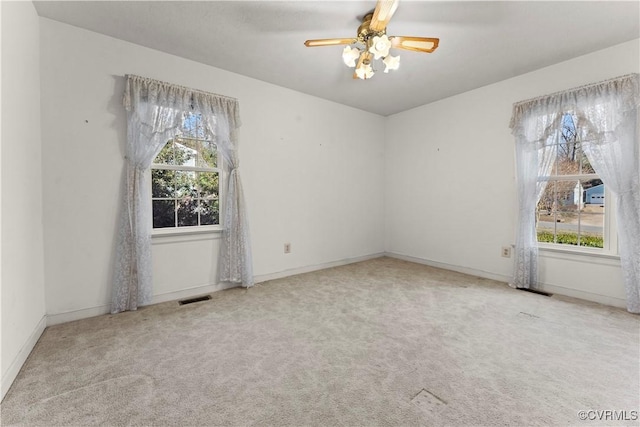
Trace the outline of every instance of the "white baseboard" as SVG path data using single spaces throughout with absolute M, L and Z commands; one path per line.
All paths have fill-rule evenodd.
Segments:
M 60 313 L 50 314 L 47 315 L 47 326 L 51 326 L 64 323 L 107 314 L 110 312 L 110 305 L 102 305 L 99 306 L 75 310 Z
M 315 271 L 364 261 L 385 256 L 385 253 L 377 253 L 368 255 L 324 263 L 308 266 L 285 270 L 280 272 L 273 273 L 255 276 L 254 280 L 256 284 L 268 281 L 291 276 Z
M 279 272 L 255 276 L 255 282 L 258 283 L 281 278 L 368 260 L 385 256 L 457 272 L 507 283 L 511 280 L 511 277 L 472 268 L 454 265 L 392 252 L 384 252 L 308 266 L 286 270 Z M 543 291 L 622 308 L 627 307 L 624 299 L 577 290 L 549 284 L 541 284 L 540 287 Z M 236 285 L 225 283 L 210 285 L 203 285 L 153 296 L 152 304 L 193 297 L 204 294 L 234 287 Z M 109 304 L 66 312 L 46 315 L 46 325 L 49 326 L 101 315 L 108 314 L 110 309 Z
M 555 285 L 541 283 L 538 288 L 545 292 L 584 300 L 610 306 L 622 308 L 626 308 L 626 301 L 623 299 L 564 287 Z M 394 253 L 385 253 L 386 256 L 407 261 L 458 272 L 470 275 L 494 280 L 507 283 L 511 280 L 511 277 L 466 267 L 458 266 L 440 262 Z
M 236 287 L 238 287 L 238 284 L 226 283 L 221 283 L 213 285 L 203 285 L 181 290 L 157 295 L 154 296 L 151 304 L 156 304 L 164 302 L 184 299 L 199 296 L 205 294 L 219 291 Z
M 391 252 L 388 252 L 384 254 L 386 256 L 402 260 L 421 264 L 443 269 L 470 275 L 494 280 L 507 283 L 511 278 L 507 276 L 493 273 L 471 268 L 435 261 L 415 257 Z
M 3 399 L 13 383 L 23 365 L 44 331 L 47 323 L 47 317 L 45 314 L 38 323 L 10 365 L 6 372 L 2 376 L 0 387 L 0 401 Z
M 315 265 L 292 269 L 264 275 L 256 276 L 254 281 L 257 283 L 309 272 L 353 263 L 367 260 L 384 256 L 383 252 L 370 255 L 352 258 Z M 155 304 L 170 301 L 193 297 L 208 293 L 236 287 L 238 285 L 227 283 L 221 283 L 217 284 L 208 284 L 166 293 L 154 295 L 151 304 Z M 98 306 L 47 315 L 46 324 L 50 326 L 102 315 L 110 313 L 110 306 L 107 304 Z
M 208 293 L 235 287 L 235 284 L 223 283 L 213 285 L 208 284 L 166 293 L 154 295 L 150 305 L 176 300 L 193 297 Z M 110 313 L 110 305 L 104 305 L 47 315 L 47 326 L 55 325 L 83 319 L 108 314 Z
M 211 284 L 197 286 L 186 289 L 154 295 L 151 304 L 155 304 L 197 296 L 230 288 L 237 287 L 237 284 L 225 283 Z M 298 274 L 334 267 L 367 260 L 383 256 L 383 252 L 370 255 L 299 268 L 255 277 L 255 282 L 257 283 Z M 46 315 L 46 325 L 50 326 L 107 314 L 110 312 L 110 306 L 108 304 L 99 306 Z
M 539 284 L 538 289 L 549 293 L 571 297 L 610 306 L 626 309 L 626 300 L 620 298 L 597 294 L 589 292 L 577 290 L 560 286 L 547 284 Z

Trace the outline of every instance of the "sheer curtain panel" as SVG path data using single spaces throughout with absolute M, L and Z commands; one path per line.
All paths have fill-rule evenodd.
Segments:
M 640 313 L 640 170 L 639 128 L 640 80 L 638 73 L 617 78 L 514 104 L 510 126 L 516 142 L 519 212 L 515 256 L 516 265 L 512 285 L 516 287 L 535 287 L 537 280 L 537 240 L 535 230 L 535 206 L 544 186 L 539 183 L 534 185 L 534 174 L 541 176 L 548 175 L 544 171 L 553 156 L 544 153 L 545 142 L 559 137 L 560 119 L 564 113 L 572 113 L 577 119 L 576 128 L 584 151 L 597 174 L 616 197 L 618 227 L 620 231 L 618 238 L 620 258 L 627 299 L 627 310 L 634 313 Z
M 523 133 L 516 137 L 516 162 L 518 201 L 518 220 L 514 256 L 515 260 L 513 281 L 510 285 L 517 288 L 534 288 L 538 281 L 538 251 L 536 229 L 536 205 L 545 190 L 547 182 L 538 180 L 539 176 L 548 175 L 554 163 L 556 155 L 553 144 L 561 137 L 560 127 L 561 115 L 555 113 L 541 116 L 535 119 L 530 118 L 523 123 Z M 540 130 L 544 128 L 557 129 L 547 135 Z M 539 139 L 536 135 L 543 135 Z
M 237 283 L 245 287 L 251 287 L 254 283 L 252 265 L 252 255 L 249 230 L 242 186 L 239 171 L 239 159 L 237 149 L 237 130 L 229 128 L 228 121 L 221 120 L 216 123 L 217 129 L 219 151 L 222 155 L 225 174 L 228 178 L 222 215 L 224 227 L 219 256 L 219 281 Z M 211 127 L 210 132 L 215 131 Z
M 218 146 L 219 151 L 226 160 L 237 148 L 236 130 L 240 126 L 238 101 L 234 99 L 142 77 L 127 75 L 123 102 L 127 112 L 127 134 L 120 219 L 117 237 L 116 257 L 111 312 L 116 313 L 128 310 L 136 310 L 138 306 L 149 304 L 152 299 L 151 233 L 152 219 L 151 197 L 147 180 L 152 161 L 168 141 L 179 133 L 184 115 L 190 112 L 200 113 L 205 127 Z M 236 177 L 227 181 L 235 183 L 234 191 L 226 191 L 225 206 L 235 203 L 236 213 L 224 217 L 223 245 L 238 241 L 243 242 L 242 251 L 236 251 L 233 258 L 234 268 L 242 271 L 242 275 L 230 276 L 221 275 L 220 280 L 227 280 L 247 286 L 253 285 L 250 245 L 242 192 L 235 189 L 240 186 L 237 168 L 237 155 L 235 155 L 235 168 L 230 169 Z M 229 267 L 225 264 L 229 257 L 220 257 L 220 271 L 226 271 Z M 230 200 L 231 194 L 236 199 Z

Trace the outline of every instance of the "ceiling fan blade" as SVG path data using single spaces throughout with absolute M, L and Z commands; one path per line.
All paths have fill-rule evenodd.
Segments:
M 389 37 L 392 47 L 394 48 L 420 52 L 431 53 L 438 47 L 439 42 L 439 38 L 412 37 L 401 36 L 393 36 Z
M 370 62 L 373 55 L 373 54 L 367 51 L 363 51 L 365 52 L 362 52 L 356 65 L 355 70 L 358 70 L 365 61 L 369 61 L 370 64 Z M 359 79 L 359 78 L 356 72 L 354 70 L 353 78 L 355 79 Z
M 304 42 L 305 46 L 310 47 L 328 46 L 337 45 L 347 45 L 355 43 L 357 40 L 354 38 L 343 39 L 337 38 L 332 39 L 324 39 L 308 40 Z
M 395 12 L 398 6 L 398 0 L 378 0 L 370 24 L 370 29 L 374 31 L 383 31 L 387 26 L 391 18 Z

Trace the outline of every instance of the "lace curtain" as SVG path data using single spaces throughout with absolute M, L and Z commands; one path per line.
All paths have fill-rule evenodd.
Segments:
M 633 74 L 514 104 L 513 113 L 510 126 L 516 141 L 518 192 L 518 223 L 515 254 L 515 268 L 512 286 L 523 288 L 535 287 L 537 283 L 537 241 L 535 229 L 535 206 L 544 189 L 544 184 L 537 182 L 538 175 L 547 175 L 548 169 L 553 162 L 553 154 L 548 153 L 546 148 L 550 141 L 558 140 L 561 119 L 564 113 L 571 112 L 577 119 L 576 127 L 585 153 L 594 169 L 617 199 L 617 210 L 619 250 L 627 299 L 627 307 L 630 312 L 640 313 L 640 193 L 638 109 L 640 102 L 640 79 L 638 74 Z
M 537 177 L 549 175 L 555 160 L 556 152 L 554 145 L 561 136 L 560 128 L 561 114 L 552 114 L 542 117 L 538 120 L 530 118 L 524 124 L 526 128 L 526 134 L 531 135 L 535 134 L 538 127 L 558 130 L 550 132 L 534 143 L 522 143 L 516 145 L 516 159 L 519 218 L 516 236 L 515 253 L 515 268 L 513 281 L 510 286 L 521 288 L 534 287 L 538 280 L 538 251 L 536 229 L 536 206 L 546 187 L 548 181 L 539 181 Z
M 252 255 L 250 242 L 248 222 L 244 202 L 244 196 L 239 171 L 239 159 L 237 151 L 237 134 L 236 127 L 230 127 L 228 121 L 220 120 L 216 123 L 217 129 L 212 128 L 211 122 L 207 125 L 209 133 L 217 132 L 218 137 L 219 151 L 223 158 L 223 165 L 227 178 L 227 188 L 225 194 L 225 202 L 223 206 L 223 221 L 224 227 L 219 256 L 219 280 L 225 282 L 238 283 L 245 287 L 250 287 L 254 285 L 252 262 Z
M 253 277 L 248 227 L 238 170 L 237 145 L 237 129 L 240 125 L 238 100 L 128 74 L 123 102 L 127 112 L 127 131 L 125 167 L 123 179 L 123 198 L 121 202 L 120 219 L 117 238 L 116 261 L 111 309 L 112 313 L 135 309 L 152 301 L 152 286 L 151 237 L 152 218 L 151 197 L 147 180 L 151 163 L 169 139 L 177 135 L 181 127 L 184 113 L 201 112 L 203 122 L 224 160 L 225 169 L 228 174 L 229 190 L 224 193 L 224 229 L 222 237 L 222 245 L 226 252 L 220 256 L 220 280 L 238 283 L 248 287 L 253 285 Z

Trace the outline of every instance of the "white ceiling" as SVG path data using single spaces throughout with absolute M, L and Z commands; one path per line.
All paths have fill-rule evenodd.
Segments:
M 39 15 L 309 94 L 386 116 L 617 44 L 640 37 L 640 1 L 552 1 L 401 1 L 397 11 L 387 28 L 388 35 L 440 37 L 440 46 L 432 55 L 400 50 L 401 64 L 400 70 L 386 74 L 379 72 L 368 81 L 353 80 L 351 70 L 341 62 L 342 46 L 306 48 L 303 43 L 306 39 L 354 37 L 361 18 L 375 7 L 376 1 L 297 1 L 34 1 Z

